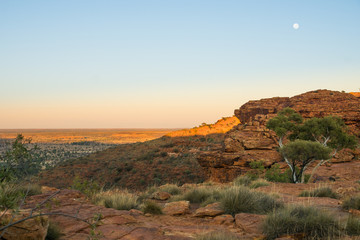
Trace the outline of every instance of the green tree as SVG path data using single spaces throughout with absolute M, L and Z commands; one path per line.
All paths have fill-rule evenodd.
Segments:
M 6 181 L 10 178 L 14 177 L 18 179 L 22 179 L 34 174 L 38 173 L 41 169 L 43 165 L 43 160 L 39 158 L 39 150 L 36 145 L 31 148 L 27 145 L 31 143 L 31 139 L 25 139 L 22 134 L 18 134 L 16 138 L 12 144 L 9 150 L 2 156 L 0 156 L 0 177 L 2 182 Z
M 279 112 L 277 116 L 271 119 L 267 123 L 267 127 L 275 132 L 278 137 L 279 151 L 292 172 L 292 181 L 295 183 L 304 182 L 304 172 L 312 162 L 319 160 L 310 177 L 310 180 L 318 167 L 330 160 L 340 150 L 344 148 L 353 148 L 356 146 L 357 142 L 355 137 L 350 135 L 346 132 L 346 125 L 340 117 L 329 116 L 322 118 L 312 118 L 304 122 L 300 114 L 290 108 L 285 108 Z M 284 144 L 285 140 L 290 141 L 289 143 Z

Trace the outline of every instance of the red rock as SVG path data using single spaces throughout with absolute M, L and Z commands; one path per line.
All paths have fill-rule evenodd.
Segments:
M 221 208 L 220 203 L 213 203 L 201 208 L 197 209 L 194 215 L 196 217 L 214 217 L 224 213 L 224 210 Z
M 228 214 L 223 214 L 225 215 L 220 215 L 215 217 L 214 220 L 215 223 L 220 225 L 221 224 L 228 225 L 232 225 L 234 223 L 234 219 L 232 215 Z
M 254 233 L 261 234 L 261 230 L 260 227 L 263 220 L 265 219 L 266 215 L 262 215 L 245 213 L 240 213 L 235 215 L 235 222 L 236 224 L 243 232 L 248 233 Z
M 27 240 L 31 239 L 36 240 L 44 240 L 47 234 L 47 230 L 49 225 L 49 221 L 47 216 L 43 216 L 36 218 L 31 218 L 6 229 L 3 235 L 3 239 L 10 240 Z M 24 218 L 29 217 L 30 211 L 26 210 L 22 210 L 16 214 L 13 220 L 13 211 L 8 211 L 3 216 L 3 212 L 0 212 L 1 220 L 0 226 L 2 226 L 2 223 L 8 223 L 11 219 L 13 223 Z
M 278 97 L 248 102 L 235 111 L 235 115 L 240 119 L 241 124 L 235 127 L 227 133 L 224 142 L 224 146 L 223 150 L 205 152 L 198 156 L 198 161 L 207 176 L 210 180 L 224 182 L 233 180 L 237 176 L 244 173 L 249 170 L 249 163 L 253 161 L 264 161 L 269 166 L 275 162 L 279 162 L 281 158 L 277 151 L 278 144 L 274 133 L 266 128 L 266 122 L 270 119 L 276 116 L 277 112 L 286 107 L 290 107 L 300 113 L 304 118 L 321 117 L 332 115 L 340 116 L 348 127 L 352 134 L 360 137 L 360 99 L 351 94 L 334 91 L 322 90 L 318 90 L 291 97 Z M 341 162 L 350 161 L 359 156 L 359 151 L 343 150 L 338 153 L 332 161 L 335 162 Z
M 171 196 L 172 195 L 166 192 L 156 192 L 153 194 L 153 198 L 159 200 L 163 200 L 161 201 L 169 199 Z
M 189 209 L 190 205 L 189 201 L 176 201 L 178 202 L 174 202 L 166 203 L 164 207 L 163 212 L 168 215 L 183 215 L 189 212 Z

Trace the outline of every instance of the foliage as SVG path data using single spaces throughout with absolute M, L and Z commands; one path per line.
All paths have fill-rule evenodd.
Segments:
M 187 191 L 183 194 L 183 200 L 186 200 L 191 202 L 192 203 L 201 203 L 205 201 L 209 198 L 214 196 L 216 193 L 213 188 L 199 187 L 198 188 L 194 188 Z
M 174 184 L 165 184 L 167 185 L 160 186 L 160 190 L 168 193 L 172 195 L 176 195 L 181 194 L 182 190 L 181 189 L 178 185 Z
M 162 214 L 162 208 L 156 203 L 152 201 L 145 201 L 143 205 L 142 210 L 144 213 L 148 213 L 156 215 Z
M 196 240 L 237 240 L 241 239 L 234 234 L 230 232 L 222 231 L 215 231 L 213 232 L 212 232 L 198 236 L 197 238 L 196 236 Z
M 248 186 L 252 183 L 253 179 L 250 176 L 246 175 L 242 175 L 237 177 L 233 180 L 233 184 L 236 186 Z
M 353 196 L 343 201 L 342 205 L 343 209 L 347 210 L 352 209 L 360 210 L 360 195 L 356 195 L 358 196 Z
M 104 206 L 108 208 L 113 208 L 119 210 L 127 210 L 134 209 L 138 208 L 138 203 L 137 201 L 138 197 L 134 194 L 131 193 L 126 190 L 116 190 L 112 191 L 100 192 L 93 197 L 93 202 L 98 205 Z
M 325 159 L 329 159 L 330 155 L 331 149 L 323 145 L 318 142 L 307 141 L 298 139 L 285 145 L 281 148 L 280 147 L 280 152 L 283 156 L 287 158 L 289 166 L 292 171 L 292 179 L 295 184 L 300 181 L 304 182 L 303 178 L 304 176 L 304 172 L 308 165 L 315 160 Z M 300 168 L 298 172 L 296 171 L 296 167 Z
M 303 197 L 323 197 L 334 198 L 334 199 L 338 198 L 337 194 L 335 192 L 334 193 L 330 187 L 320 187 L 310 191 L 304 191 L 298 196 Z
M 262 226 L 263 232 L 266 236 L 267 239 L 274 239 L 282 235 L 304 234 L 304 239 L 331 239 L 338 237 L 342 234 L 342 227 L 340 223 L 332 216 L 313 207 L 299 206 L 289 206 L 289 207 L 276 211 L 270 214 L 265 220 Z
M 25 195 L 28 196 L 38 195 L 42 193 L 41 186 L 39 184 L 27 183 L 29 184 L 24 184 L 18 185 L 18 188 L 21 193 L 25 196 Z
M 349 235 L 354 235 L 359 236 L 360 234 L 360 219 L 350 216 L 347 221 L 346 225 L 345 230 L 348 236 Z
M 22 199 L 24 195 L 23 194 L 20 190 L 18 185 L 11 183 L 3 182 L 1 183 L 0 184 L 0 210 L 9 209 L 14 209 L 18 207 L 18 202 L 19 204 L 20 199 Z
M 0 176 L 0 181 L 7 181 L 14 177 L 18 179 L 23 179 L 31 175 L 33 175 L 39 172 L 44 164 L 44 160 L 38 156 L 39 154 L 39 150 L 37 146 L 30 148 L 27 145 L 31 143 L 31 139 L 25 139 L 22 134 L 18 134 L 11 146 L 6 152 L 3 156 L 0 156 L 0 169 L 1 167 Z
M 88 197 L 90 198 L 100 191 L 101 188 L 97 182 L 90 180 L 85 180 L 87 179 L 82 180 L 79 176 L 76 176 L 73 181 L 71 188 L 79 191 L 83 193 Z
M 253 191 L 246 187 L 242 186 L 234 186 L 224 190 L 221 194 L 220 202 L 223 209 L 225 213 L 229 214 L 234 215 L 241 212 L 250 213 L 255 213 L 262 214 L 270 212 L 274 209 L 280 208 L 284 205 L 280 202 L 279 202 L 272 197 L 264 193 Z
M 318 160 L 318 164 L 313 169 L 310 179 L 310 181 L 317 168 L 332 158 L 336 153 L 338 151 L 344 148 L 354 148 L 357 143 L 355 137 L 346 133 L 346 125 L 340 117 L 329 116 L 322 118 L 312 118 L 304 122 L 301 116 L 292 109 L 290 108 L 285 108 L 279 112 L 277 116 L 269 120 L 266 125 L 269 129 L 274 131 L 278 137 L 279 149 L 281 154 L 291 170 L 292 174 L 292 183 L 304 182 L 304 172 L 310 163 Z M 291 142 L 284 145 L 285 139 L 287 139 Z
M 268 186 L 269 184 L 270 183 L 263 179 L 258 179 L 254 181 L 248 186 L 253 189 L 265 186 Z
M 45 236 L 45 240 L 56 240 L 60 239 L 60 238 L 63 234 L 62 235 L 60 227 L 57 224 L 50 220 L 49 223 L 49 224 L 46 237 Z
M 283 173 L 281 172 L 279 164 L 273 164 L 270 169 L 268 169 L 265 173 L 265 179 L 272 182 L 284 182 L 288 183 L 291 182 L 291 173 L 290 169 L 289 169 Z

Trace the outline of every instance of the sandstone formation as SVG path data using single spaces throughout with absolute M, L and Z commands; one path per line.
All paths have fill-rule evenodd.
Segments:
M 31 239 L 36 240 L 44 240 L 47 234 L 48 227 L 49 225 L 49 221 L 47 216 L 43 216 L 35 218 L 31 218 L 6 229 L 1 239 L 12 240 L 27 240 Z M 25 218 L 30 215 L 30 211 L 22 210 L 14 215 L 12 211 L 0 212 L 1 222 L 0 226 L 5 223 L 9 223 L 10 221 L 15 222 Z
M 232 129 L 232 128 L 240 123 L 238 118 L 234 116 L 230 117 L 225 117 L 217 121 L 216 123 L 212 124 L 208 124 L 204 123 L 200 126 L 189 129 L 185 129 L 172 132 L 166 134 L 166 136 L 175 137 L 193 136 L 196 135 L 207 135 L 212 134 L 225 133 Z
M 249 163 L 253 161 L 262 161 L 268 166 L 281 161 L 281 157 L 276 150 L 278 145 L 275 133 L 266 129 L 266 122 L 277 114 L 281 110 L 286 107 L 292 108 L 301 114 L 304 118 L 321 117 L 331 115 L 340 116 L 344 121 L 348 127 L 350 132 L 360 138 L 360 99 L 352 94 L 335 91 L 323 90 L 317 90 L 291 97 L 277 97 L 252 101 L 248 102 L 235 111 L 235 116 L 242 122 L 227 133 L 224 142 L 223 150 L 211 151 L 202 154 L 198 157 L 198 161 L 204 170 L 209 179 L 223 182 L 230 181 L 239 175 L 249 170 Z M 336 159 L 343 162 L 351 160 L 358 157 L 358 152 L 344 150 L 337 154 Z
M 220 215 L 224 213 L 224 211 L 221 207 L 220 203 L 213 203 L 201 208 L 197 209 L 194 215 L 196 217 L 214 217 Z
M 168 215 L 183 215 L 189 212 L 190 202 L 188 201 L 176 201 L 178 202 L 174 202 L 166 203 L 164 207 L 163 212 Z

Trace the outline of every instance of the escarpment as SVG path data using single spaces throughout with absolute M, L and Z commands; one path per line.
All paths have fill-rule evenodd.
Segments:
M 281 158 L 277 151 L 278 144 L 274 133 L 266 128 L 266 122 L 277 114 L 277 112 L 286 107 L 292 108 L 301 114 L 305 119 L 315 117 L 322 117 L 330 115 L 339 116 L 343 119 L 350 132 L 359 138 L 360 136 L 360 98 L 352 94 L 335 91 L 323 90 L 317 90 L 291 97 L 277 97 L 248 102 L 235 111 L 235 116 L 239 119 L 241 123 L 228 132 L 225 137 L 223 149 L 215 151 L 209 151 L 199 155 L 197 160 L 210 180 L 223 182 L 230 181 L 237 176 L 249 170 L 249 163 L 253 161 L 263 161 L 266 166 L 269 166 L 276 162 L 280 162 Z M 349 161 L 358 157 L 358 152 L 344 149 L 337 154 L 334 161 Z

